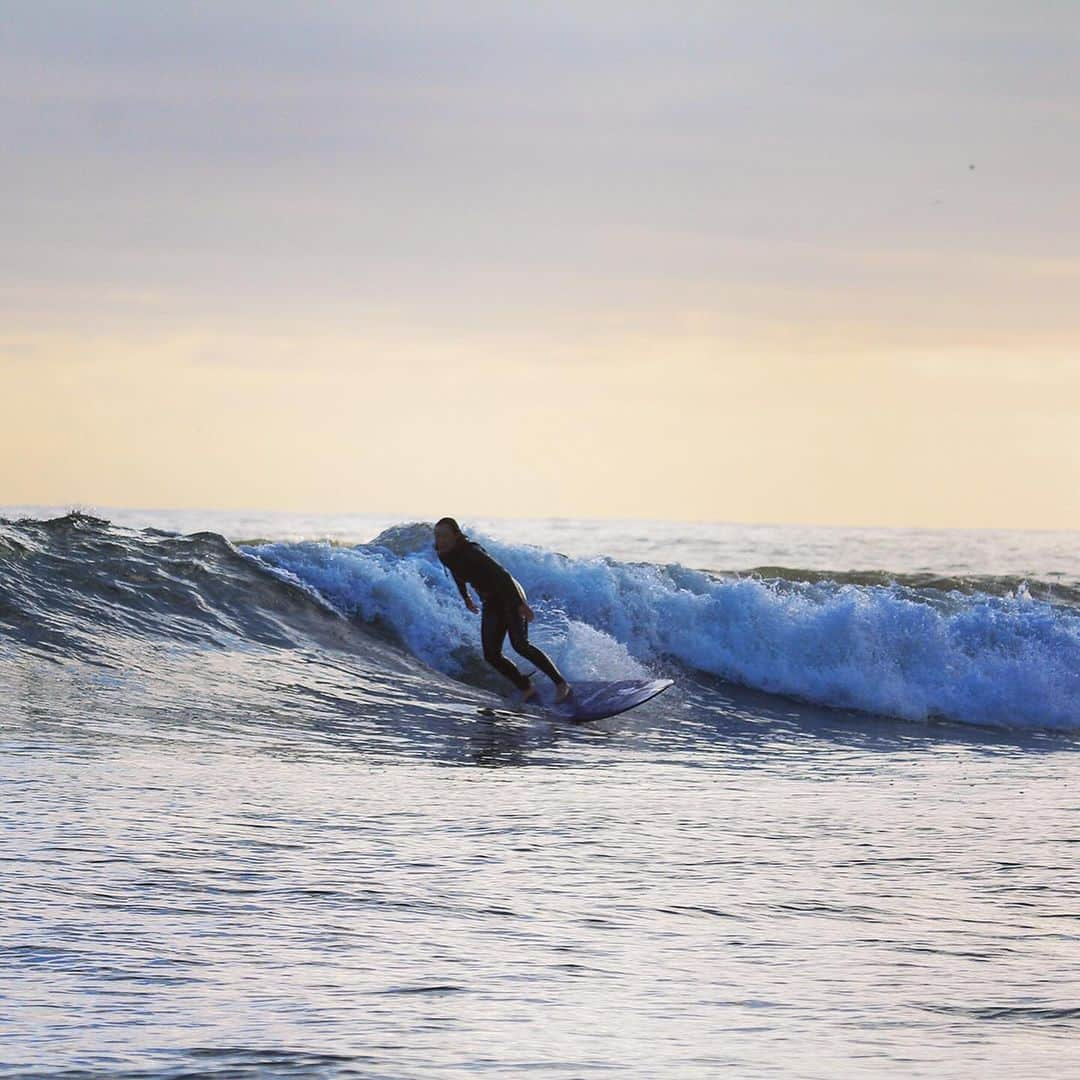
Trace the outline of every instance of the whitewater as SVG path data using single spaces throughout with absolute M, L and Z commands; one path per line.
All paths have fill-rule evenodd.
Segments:
M 572 680 L 668 677 L 677 685 L 634 713 L 579 727 L 509 710 L 508 690 L 479 657 L 479 628 L 433 553 L 429 522 L 387 517 L 11 507 L 0 511 L 0 827 L 0 1076 L 248 1076 L 587 1075 L 618 1070 L 641 1076 L 1063 1076 L 1080 1066 L 1080 880 L 1076 872 L 1080 665 L 1080 535 L 550 520 L 462 522 L 525 587 L 537 616 L 529 634 Z

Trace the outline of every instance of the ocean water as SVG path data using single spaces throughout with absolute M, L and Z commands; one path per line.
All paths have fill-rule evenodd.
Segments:
M 1080 535 L 581 521 L 465 521 L 526 588 L 538 616 L 531 633 L 573 680 L 668 675 L 677 685 L 630 714 L 579 727 L 516 711 L 478 655 L 478 627 L 433 556 L 428 525 L 396 517 L 8 508 L 0 512 L 0 1076 L 83 1077 L 413 1076 L 838 1076 L 1063 1077 L 1080 1073 Z

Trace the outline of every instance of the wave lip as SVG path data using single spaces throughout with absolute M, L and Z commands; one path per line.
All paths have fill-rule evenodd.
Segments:
M 331 605 L 307 590 L 285 582 L 238 552 L 225 538 L 211 532 L 183 536 L 151 529 L 135 532 L 87 515 L 71 514 L 47 521 L 0 522 L 0 620 L 11 637 L 55 659 L 73 657 L 106 664 L 132 643 L 164 642 L 167 646 L 226 647 L 251 643 L 292 647 L 312 640 L 335 644 L 347 644 L 351 631 Z
M 997 595 L 924 583 L 845 583 L 826 578 L 740 576 L 724 578 L 674 565 L 629 564 L 602 557 L 579 559 L 481 536 L 485 545 L 525 586 L 539 617 L 532 634 L 571 678 L 622 678 L 662 671 L 672 664 L 751 687 L 819 704 L 918 721 L 941 719 L 1009 728 L 1080 729 L 1080 611 L 1036 597 L 1023 587 Z M 348 548 L 313 543 L 259 545 L 243 549 L 270 569 L 311 588 L 347 616 L 384 626 L 427 664 L 456 675 L 476 651 L 476 626 L 433 554 L 428 526 L 410 525 L 389 530 L 369 544 Z

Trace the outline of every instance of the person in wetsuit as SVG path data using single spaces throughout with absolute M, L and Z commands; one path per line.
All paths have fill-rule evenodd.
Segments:
M 466 587 L 471 584 L 482 600 L 481 635 L 484 659 L 522 691 L 524 700 L 529 701 L 537 692 L 530 679 L 502 654 L 503 642 L 508 632 L 512 646 L 517 653 L 531 662 L 555 683 L 557 703 L 564 701 L 570 692 L 570 686 L 546 654 L 528 641 L 528 622 L 535 617 L 518 582 L 478 544 L 467 538 L 454 518 L 442 518 L 434 527 L 435 547 L 441 562 L 451 573 L 467 608 L 475 614 L 478 610 Z

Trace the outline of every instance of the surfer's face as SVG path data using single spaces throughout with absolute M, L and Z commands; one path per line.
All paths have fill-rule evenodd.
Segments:
M 434 534 L 434 539 L 436 550 L 441 553 L 446 553 L 452 550 L 456 546 L 458 539 L 458 535 L 449 525 L 441 524 L 435 527 Z

